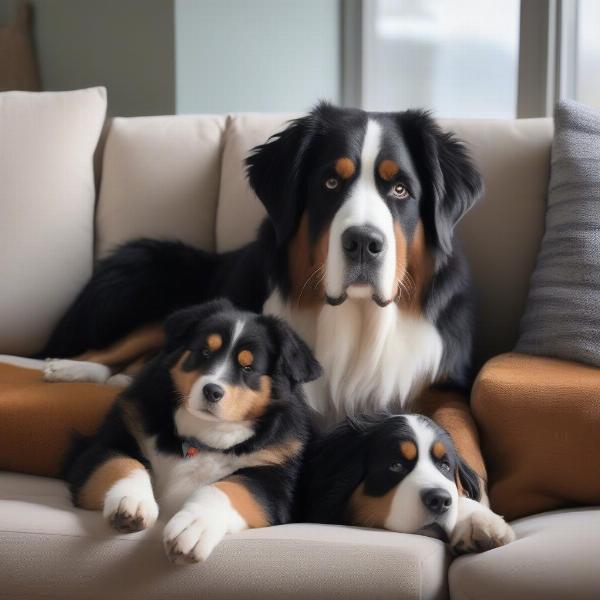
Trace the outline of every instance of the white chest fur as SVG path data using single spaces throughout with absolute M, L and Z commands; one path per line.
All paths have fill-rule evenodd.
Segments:
M 163 515 L 171 515 L 178 511 L 193 492 L 204 486 L 215 482 L 224 478 L 243 467 L 256 466 L 257 462 L 253 455 L 237 456 L 216 452 L 200 450 L 195 456 L 184 458 L 157 452 L 154 437 L 145 440 L 143 444 L 144 453 L 151 463 L 154 493 L 159 504 Z
M 320 380 L 307 385 L 305 390 L 309 404 L 329 422 L 334 422 L 346 415 L 352 415 L 364 410 L 378 410 L 400 408 L 420 389 L 435 378 L 442 358 L 443 344 L 437 329 L 425 318 L 402 311 L 394 303 L 382 309 L 369 300 L 349 300 L 336 307 L 325 305 L 318 311 L 296 309 L 283 302 L 277 291 L 265 302 L 264 311 L 284 318 L 311 347 L 322 366 L 324 373 Z

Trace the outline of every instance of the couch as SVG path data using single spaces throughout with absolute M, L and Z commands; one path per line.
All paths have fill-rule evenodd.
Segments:
M 205 564 L 177 568 L 167 561 L 160 542 L 160 524 L 148 531 L 123 536 L 109 529 L 99 514 L 73 509 L 64 483 L 54 479 L 5 472 L 0 474 L 0 598 L 98 598 L 185 599 L 286 598 L 393 599 L 414 598 L 468 600 L 582 598 L 600 597 L 600 510 L 593 508 L 564 509 L 522 518 L 512 523 L 519 539 L 510 545 L 481 554 L 452 559 L 442 542 L 424 537 L 368 529 L 295 523 L 228 536 Z M 95 171 L 98 190 L 94 226 L 89 228 L 89 245 L 100 258 L 119 243 L 137 236 L 176 237 L 202 248 L 222 251 L 236 247 L 251 239 L 264 211 L 245 183 L 241 161 L 249 149 L 280 128 L 290 115 L 241 114 L 224 116 L 197 115 L 113 119 L 107 122 L 96 154 Z M 458 233 L 471 263 L 477 299 L 476 367 L 513 348 L 543 227 L 553 125 L 550 119 L 519 120 L 454 120 L 441 122 L 466 140 L 485 178 L 486 196 L 460 223 Z M 49 283 L 40 277 L 40 296 Z

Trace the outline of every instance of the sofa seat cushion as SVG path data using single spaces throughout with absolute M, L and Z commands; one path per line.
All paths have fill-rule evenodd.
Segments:
M 598 557 L 600 553 L 600 508 L 589 508 L 557 511 L 526 518 L 512 523 L 519 539 L 509 545 L 483 554 L 464 556 L 454 561 L 449 570 L 450 595 L 453 600 L 507 600 L 562 600 L 566 599 L 589 600 L 600 598 L 600 577 L 598 571 Z
M 446 598 L 447 552 L 442 542 L 424 537 L 348 527 L 297 524 L 247 531 L 227 537 L 204 564 L 183 567 L 172 565 L 165 556 L 160 539 L 161 523 L 148 531 L 126 535 L 116 533 L 106 525 L 100 514 L 71 508 L 65 484 L 57 480 L 0 472 L 0 596 L 10 598 L 106 599 L 149 600 L 200 598 L 204 600 L 267 599 L 339 598 L 345 600 L 372 598 Z
M 600 369 L 568 361 L 512 353 L 499 356 L 488 362 L 480 372 L 473 388 L 471 406 L 480 430 L 490 478 L 490 500 L 493 508 L 510 519 L 568 506 L 600 504 L 600 456 L 598 452 L 598 433 L 600 429 Z

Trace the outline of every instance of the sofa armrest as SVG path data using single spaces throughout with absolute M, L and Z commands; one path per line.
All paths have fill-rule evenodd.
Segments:
M 600 369 L 568 361 L 511 353 L 495 357 L 483 366 L 473 387 L 471 403 L 474 416 L 480 429 L 483 449 L 489 471 L 490 499 L 493 508 L 510 519 L 566 506 L 600 503 L 600 447 Z

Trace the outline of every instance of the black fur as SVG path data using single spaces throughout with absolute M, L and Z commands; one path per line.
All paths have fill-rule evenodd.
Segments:
M 354 109 L 340 109 L 323 103 L 254 150 L 246 162 L 249 182 L 268 212 L 255 241 L 236 251 L 218 255 L 197 250 L 176 242 L 141 240 L 128 243 L 100 262 L 92 278 L 58 325 L 43 352 L 43 356 L 71 357 L 87 350 L 105 347 L 142 325 L 162 321 L 172 310 L 217 297 L 226 297 L 241 309 L 260 311 L 265 300 L 276 287 L 285 299 L 290 291 L 287 244 L 297 227 L 301 214 L 307 214 L 310 238 L 314 242 L 330 222 L 345 198 L 345 192 L 352 181 L 342 182 L 335 192 L 324 189 L 323 181 L 330 174 L 334 160 L 342 155 L 358 158 L 369 118 L 377 120 L 382 127 L 384 149 L 404 168 L 398 176 L 410 191 L 410 198 L 400 203 L 389 197 L 390 184 L 378 183 L 380 193 L 409 240 L 419 219 L 424 223 L 427 246 L 434 259 L 434 274 L 423 300 L 423 312 L 437 328 L 443 340 L 444 350 L 440 370 L 446 384 L 465 391 L 471 383 L 472 311 L 468 268 L 453 236 L 454 224 L 482 193 L 482 182 L 464 147 L 453 135 L 442 132 L 427 112 L 369 113 Z
M 181 457 L 183 444 L 187 440 L 177 433 L 174 414 L 181 401 L 169 371 L 184 351 L 189 350 L 192 355 L 202 349 L 207 333 L 243 318 L 245 322 L 243 337 L 248 344 L 257 344 L 256 373 L 244 374 L 244 385 L 252 387 L 254 378 L 264 374 L 271 378 L 271 399 L 266 411 L 253 422 L 254 434 L 248 439 L 225 450 L 218 450 L 204 446 L 202 450 L 237 456 L 253 453 L 270 446 L 297 440 L 301 449 L 282 464 L 240 469 L 235 473 L 262 504 L 272 524 L 284 523 L 291 519 L 294 495 L 305 446 L 310 435 L 310 422 L 300 384 L 315 378 L 321 373 L 309 350 L 286 325 L 277 319 L 240 312 L 227 300 L 216 300 L 200 306 L 190 307 L 177 312 L 168 319 L 166 325 L 167 340 L 163 351 L 148 363 L 127 389 L 119 397 L 96 434 L 88 438 L 77 437 L 65 459 L 64 476 L 68 481 L 75 505 L 79 503 L 79 491 L 98 467 L 111 457 L 122 456 L 135 458 L 151 471 L 151 465 L 131 432 L 125 414 L 133 412 L 139 415 L 142 435 L 147 438 L 156 436 L 156 447 L 159 452 Z M 291 343 L 295 347 L 293 356 L 301 365 L 301 371 L 293 371 L 280 359 L 283 353 L 290 359 L 289 351 L 282 348 Z

